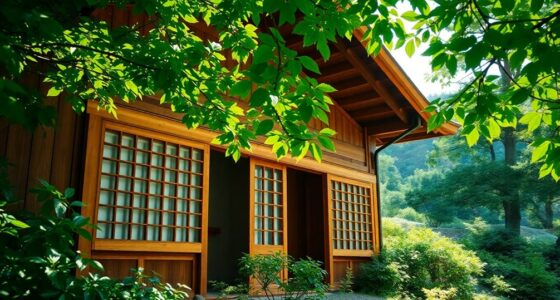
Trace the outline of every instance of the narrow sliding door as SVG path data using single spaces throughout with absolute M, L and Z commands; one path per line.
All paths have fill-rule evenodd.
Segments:
M 251 159 L 250 168 L 250 232 L 250 255 L 271 254 L 278 252 L 285 254 L 287 253 L 287 230 L 286 171 L 286 167 L 282 165 L 274 163 Z

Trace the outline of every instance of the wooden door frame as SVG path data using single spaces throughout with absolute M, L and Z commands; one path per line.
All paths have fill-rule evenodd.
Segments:
M 276 252 L 280 252 L 287 255 L 288 236 L 287 227 L 287 168 L 284 164 L 275 163 L 251 157 L 250 160 L 250 166 L 249 170 L 250 174 L 249 195 L 249 242 L 249 255 L 272 254 Z M 257 165 L 281 170 L 282 172 L 282 230 L 282 235 L 283 241 L 282 245 L 277 246 L 275 245 L 256 245 L 254 236 L 255 224 L 255 168 Z

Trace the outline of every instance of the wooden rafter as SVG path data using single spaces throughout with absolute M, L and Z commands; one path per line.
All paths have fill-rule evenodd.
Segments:
M 365 124 L 365 128 L 366 128 L 369 135 L 377 135 L 382 134 L 386 132 L 395 133 L 399 133 L 407 129 L 407 125 L 403 123 L 400 119 L 394 117 L 389 119 L 373 122 Z
M 386 103 L 402 121 L 406 124 L 408 124 L 408 117 L 406 113 L 391 94 L 386 88 L 372 73 L 364 64 L 362 60 L 358 57 L 356 53 L 341 40 L 338 40 L 336 45 L 340 52 L 359 72 L 368 83 L 375 89 L 378 94 L 382 96 Z

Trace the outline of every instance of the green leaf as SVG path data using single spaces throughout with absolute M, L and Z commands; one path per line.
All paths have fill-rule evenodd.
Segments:
M 248 80 L 241 80 L 243 81 L 239 81 L 233 85 L 230 91 L 231 95 L 234 96 L 239 96 L 242 98 L 247 98 L 251 91 L 252 87 L 252 82 Z
M 322 83 L 317 86 L 317 87 L 320 91 L 325 93 L 329 93 L 337 91 L 335 88 L 330 85 L 325 83 Z
M 104 269 L 103 265 L 99 262 L 95 260 L 92 260 L 90 263 L 95 269 L 100 271 L 104 271 Z
M 333 142 L 330 138 L 320 135 L 316 137 L 317 138 L 320 144 L 325 148 L 330 151 L 335 152 L 335 147 Z
M 72 198 L 75 194 L 75 189 L 73 188 L 66 188 L 64 191 L 64 197 L 67 199 Z
M 324 124 L 328 125 L 329 123 L 329 119 L 327 114 L 321 109 L 317 109 L 313 111 L 313 115 L 323 122 Z
M 329 59 L 330 55 L 330 49 L 326 40 L 322 41 L 319 41 L 317 44 L 317 48 L 322 56 L 324 61 L 326 61 Z
M 551 143 L 550 141 L 545 141 L 538 145 L 537 147 L 533 148 L 531 159 L 531 162 L 534 163 L 538 161 L 542 158 L 544 157 L 548 150 Z
M 542 7 L 544 3 L 544 0 L 531 0 L 531 11 L 535 13 L 539 11 Z
M 466 138 L 468 146 L 471 147 L 477 143 L 480 137 L 478 129 L 474 128 L 471 132 L 466 135 Z
M 457 63 L 458 65 L 457 59 L 456 57 L 452 55 L 451 57 L 450 55 L 446 63 L 446 66 L 449 71 L 451 75 L 455 75 L 457 71 Z
M 59 95 L 62 91 L 63 90 L 60 90 L 55 87 L 52 87 L 48 90 L 47 95 L 49 97 L 55 97 Z
M 487 52 L 485 48 L 482 43 L 479 43 L 474 46 L 469 50 L 466 52 L 465 56 L 465 60 L 466 68 L 469 69 L 473 69 L 477 67 L 481 64 L 481 62 L 486 56 Z
M 318 145 L 314 143 L 311 143 L 310 146 L 310 148 L 313 158 L 319 162 L 323 161 L 322 160 L 322 151 Z
M 267 45 L 260 45 L 257 49 L 253 54 L 253 59 L 252 63 L 255 64 L 264 63 L 270 60 L 273 56 L 273 48 Z
M 255 132 L 258 135 L 264 135 L 271 131 L 274 125 L 274 124 L 273 120 L 269 119 L 267 119 L 260 122 Z
M 66 207 L 64 203 L 58 199 L 53 199 L 53 204 L 56 216 L 59 217 L 63 217 L 66 212 Z
M 527 124 L 528 126 L 527 130 L 530 133 L 537 129 L 541 124 L 542 120 L 542 114 L 537 112 L 530 112 L 526 114 L 518 121 L 523 124 Z
M 412 39 L 408 41 L 405 47 L 405 51 L 408 56 L 411 57 L 412 57 L 415 51 L 415 47 L 414 40 Z
M 279 138 L 279 136 L 277 135 L 272 135 L 270 136 L 266 139 L 264 143 L 267 145 L 273 145 L 278 142 Z
M 492 139 L 496 139 L 500 137 L 501 133 L 501 128 L 495 120 L 491 118 L 488 122 L 488 125 L 490 136 Z
M 9 221 L 11 225 L 12 225 L 19 228 L 28 228 L 31 227 L 27 224 L 19 220 L 15 219 Z
M 250 105 L 253 107 L 259 107 L 266 103 L 267 100 L 270 99 L 270 95 L 268 91 L 267 90 L 262 88 L 258 88 L 253 94 L 251 97 L 250 101 Z
M 438 128 L 443 124 L 444 120 L 444 119 L 441 113 L 437 113 L 439 114 L 434 115 L 428 120 L 428 124 L 427 131 L 430 132 L 437 128 Z
M 91 233 L 83 228 L 80 228 L 76 229 L 76 231 L 80 236 L 88 240 L 93 240 Z
M 139 95 L 139 91 L 137 86 L 133 81 L 129 80 L 125 81 L 125 86 L 133 92 L 134 94 Z
M 407 11 L 401 15 L 401 17 L 408 21 L 414 22 L 415 21 L 416 21 L 417 16 L 418 16 L 416 12 L 412 11 Z
M 320 74 L 320 70 L 317 63 L 311 57 L 307 56 L 301 56 L 297 59 L 299 59 L 301 63 L 306 69 L 318 74 Z
M 326 128 L 322 129 L 319 133 L 322 135 L 330 137 L 334 136 L 336 133 L 336 131 L 330 128 Z

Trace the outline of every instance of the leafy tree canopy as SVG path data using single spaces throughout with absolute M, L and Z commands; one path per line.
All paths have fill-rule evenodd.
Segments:
M 462 133 L 470 146 L 474 145 L 481 137 L 491 141 L 500 137 L 503 128 L 516 128 L 518 123 L 527 125 L 527 132 L 532 135 L 532 162 L 541 162 L 540 176 L 552 175 L 555 180 L 560 180 L 560 102 L 558 84 L 560 46 L 560 6 L 557 1 L 537 0 L 526 1 L 508 0 L 478 0 L 460 1 L 436 0 L 432 10 L 405 13 L 407 18 L 414 21 L 417 35 L 430 40 L 428 49 L 424 53 L 432 58 L 433 71 L 444 69 L 451 74 L 469 78 L 468 83 L 457 95 L 434 101 L 428 110 L 438 112 L 430 121 L 429 128 L 436 128 L 446 121 L 457 120 L 463 127 Z M 552 134 L 542 135 L 535 132 L 540 126 L 552 129 Z
M 321 158 L 321 146 L 334 151 L 332 140 L 333 130 L 312 131 L 305 126 L 311 118 L 317 118 L 326 123 L 331 100 L 325 95 L 334 88 L 302 75 L 302 71 L 319 72 L 315 61 L 288 48 L 278 29 L 285 24 L 293 25 L 292 33 L 302 37 L 304 46 L 315 46 L 325 60 L 330 56 L 329 43 L 339 37 L 351 38 L 353 30 L 361 26 L 368 26 L 364 39 L 369 53 L 378 53 L 382 47 L 404 47 L 410 55 L 423 42 L 431 42 L 425 54 L 432 56 L 433 69 L 447 68 L 453 75 L 460 69 L 472 75 L 472 83 L 453 99 L 436 101 L 429 109 L 437 112 L 428 125 L 431 130 L 452 119 L 459 120 L 470 145 L 482 135 L 490 140 L 499 136 L 501 127 L 515 126 L 518 121 L 529 125 L 529 132 L 542 125 L 555 128 L 554 135 L 535 139 L 533 160 L 543 162 L 541 175 L 551 174 L 556 179 L 560 178 L 560 142 L 556 128 L 560 123 L 558 107 L 557 74 L 560 62 L 557 58 L 560 6 L 553 0 L 499 0 L 438 0 L 429 3 L 425 0 L 386 0 L 378 1 L 356 0 L 266 0 L 262 1 L 178 0 L 118 0 L 28 1 L 4 0 L 0 5 L 0 117 L 29 126 L 54 123 L 53 110 L 47 108 L 38 93 L 24 88 L 20 79 L 25 71 L 40 72 L 52 86 L 47 95 L 54 96 L 66 91 L 67 99 L 78 112 L 84 111 L 86 99 L 95 99 L 101 107 L 116 116 L 116 99 L 129 101 L 156 94 L 176 112 L 184 114 L 183 122 L 190 128 L 204 125 L 221 133 L 214 142 L 229 146 L 226 154 L 238 160 L 241 148 L 250 149 L 252 140 L 263 135 L 279 158 L 289 154 L 301 159 L 309 150 L 317 160 Z M 92 11 L 110 4 L 120 7 L 131 4 L 135 13 L 149 16 L 151 31 L 140 35 L 138 26 L 113 28 L 92 17 Z M 202 21 L 216 30 L 218 39 L 200 39 L 193 27 Z M 497 83 L 497 76 L 491 75 L 492 68 L 497 68 L 511 78 L 506 85 Z M 395 7 L 400 2 L 407 2 L 412 10 L 401 14 Z M 406 32 L 405 20 L 415 22 L 414 31 Z M 247 99 L 246 109 L 239 106 L 237 99 Z M 233 66 L 224 67 L 224 60 L 233 59 Z

